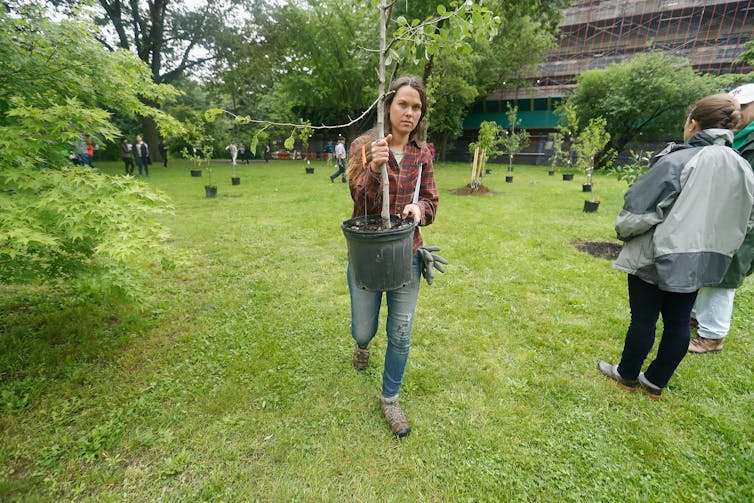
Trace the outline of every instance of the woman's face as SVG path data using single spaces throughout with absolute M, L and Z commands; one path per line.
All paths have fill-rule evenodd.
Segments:
M 393 134 L 408 135 L 415 129 L 422 115 L 422 104 L 419 92 L 407 84 L 398 89 L 390 106 L 389 111 L 391 130 Z

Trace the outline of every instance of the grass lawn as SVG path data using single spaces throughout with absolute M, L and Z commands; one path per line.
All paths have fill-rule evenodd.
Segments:
M 0 501 L 490 501 L 749 502 L 754 500 L 754 352 L 754 280 L 738 290 L 732 330 L 722 353 L 685 358 L 659 402 L 623 391 L 596 371 L 598 359 L 618 360 L 629 317 L 625 275 L 612 269 L 611 262 L 575 250 L 573 240 L 615 241 L 613 227 L 626 185 L 598 173 L 595 186 L 602 202 L 597 214 L 583 214 L 582 174 L 570 183 L 547 175 L 547 167 L 516 167 L 514 184 L 505 184 L 502 164 L 483 180 L 493 194 L 475 197 L 451 194 L 467 183 L 470 165 L 439 163 L 435 169 L 441 199 L 436 223 L 424 230 L 426 244 L 440 246 L 450 265 L 431 287 L 422 283 L 413 334 L 412 349 L 400 397 L 414 431 L 402 442 L 391 436 L 377 404 L 386 341 L 382 321 L 368 370 L 360 374 L 351 367 L 350 307 L 345 277 L 346 245 L 339 226 L 352 210 L 346 184 L 327 180 L 332 169 L 315 162 L 315 175 L 305 175 L 302 162 L 278 161 L 240 166 L 241 186 L 231 186 L 229 165 L 214 168 L 219 197 L 207 200 L 203 187 L 206 177 L 190 178 L 188 162 L 173 161 L 168 171 L 155 164 L 148 182 L 169 194 L 177 210 L 163 222 L 173 235 L 168 247 L 177 265 L 174 269 L 145 271 L 146 284 L 134 305 L 108 296 L 69 295 L 31 287 L 0 287 Z M 118 175 L 121 163 L 100 163 L 99 168 Z

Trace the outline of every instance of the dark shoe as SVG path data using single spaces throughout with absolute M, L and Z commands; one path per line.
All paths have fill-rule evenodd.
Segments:
M 382 411 L 393 434 L 400 438 L 407 436 L 411 431 L 409 423 L 400 406 L 398 399 L 398 395 L 390 398 L 386 398 L 380 394 L 380 403 Z
M 353 365 L 355 369 L 360 370 L 364 370 L 367 368 L 370 355 L 370 351 L 369 347 L 362 349 L 356 343 L 355 346 L 353 356 Z
M 342 183 L 346 183 L 347 181 L 345 177 L 342 177 L 341 179 Z
M 331 184 L 332 183 L 334 182 L 334 178 L 330 177 Z
M 639 383 L 638 380 L 633 380 L 625 379 L 617 372 L 617 366 L 604 361 L 598 361 L 598 369 L 602 374 L 618 383 L 620 387 L 628 391 L 634 391 Z
M 723 339 L 711 339 L 698 336 L 695 338 L 691 339 L 689 343 L 688 352 L 698 354 L 717 352 L 723 351 Z
M 654 400 L 660 400 L 663 389 L 651 383 L 645 376 L 643 372 L 640 372 L 638 381 L 643 393 L 649 397 Z

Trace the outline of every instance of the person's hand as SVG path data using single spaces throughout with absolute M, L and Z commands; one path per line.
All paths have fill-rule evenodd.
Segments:
M 388 134 L 385 138 L 374 141 L 371 145 L 371 160 L 370 169 L 374 172 L 379 172 L 382 165 L 388 161 L 389 157 L 389 144 L 392 140 L 392 134 Z
M 421 208 L 417 204 L 411 203 L 405 206 L 403 210 L 402 215 L 404 219 L 410 215 L 415 221 L 420 222 L 421 220 Z
M 432 285 L 434 278 L 434 273 L 433 269 L 437 269 L 439 272 L 444 273 L 445 269 L 444 265 L 448 265 L 448 261 L 442 257 L 433 253 L 441 250 L 439 247 L 420 247 L 418 251 L 420 255 L 421 263 L 421 273 L 429 285 Z

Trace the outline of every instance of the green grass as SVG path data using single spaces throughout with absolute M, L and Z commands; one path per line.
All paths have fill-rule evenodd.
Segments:
M 132 306 L 114 297 L 86 297 L 27 287 L 3 287 L 0 291 L 0 501 L 521 501 L 750 502 L 754 494 L 754 353 L 750 331 L 754 320 L 754 289 L 750 281 L 738 292 L 732 331 L 722 354 L 686 357 L 658 404 L 637 393 L 626 393 L 596 372 L 597 359 L 618 360 L 629 316 L 624 275 L 612 269 L 611 262 L 579 252 L 570 243 L 576 239 L 614 241 L 613 225 L 626 185 L 598 174 L 596 189 L 602 202 L 597 214 L 584 214 L 580 183 L 547 176 L 547 168 L 517 167 L 515 183 L 505 184 L 503 165 L 483 181 L 495 193 L 475 198 L 449 192 L 466 184 L 470 166 L 439 163 L 435 171 L 441 199 L 436 223 L 424 230 L 425 243 L 440 246 L 450 265 L 431 288 L 422 283 L 409 363 L 400 395 L 414 432 L 401 442 L 391 437 L 377 403 L 385 343 L 383 320 L 368 371 L 352 370 L 345 246 L 339 223 L 350 217 L 351 205 L 346 185 L 327 180 L 332 169 L 316 162 L 314 175 L 305 175 L 301 162 L 257 163 L 239 168 L 242 186 L 231 186 L 227 163 L 214 170 L 218 199 L 204 198 L 204 178 L 190 178 L 188 164 L 177 161 L 166 171 L 155 165 L 149 183 L 169 193 L 177 210 L 163 221 L 173 235 L 168 245 L 178 265 L 174 270 L 148 271 L 146 285 Z M 120 164 L 100 163 L 102 169 L 119 174 Z

